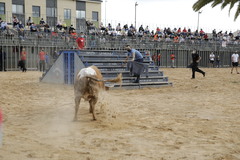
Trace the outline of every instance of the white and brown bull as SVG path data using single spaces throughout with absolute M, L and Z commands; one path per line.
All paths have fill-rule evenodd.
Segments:
M 82 98 L 89 102 L 90 108 L 89 107 L 89 112 L 92 113 L 93 119 L 94 120 L 96 120 L 95 111 L 95 106 L 98 100 L 99 91 L 102 90 L 108 90 L 108 87 L 105 86 L 104 82 L 106 82 L 121 83 L 122 81 L 122 74 L 120 74 L 116 77 L 118 78 L 107 80 L 103 80 L 103 77 L 100 70 L 95 66 L 89 66 L 91 67 L 81 69 L 77 75 L 74 85 L 75 103 L 75 112 L 74 121 L 78 120 L 77 119 L 77 115 L 81 99 Z

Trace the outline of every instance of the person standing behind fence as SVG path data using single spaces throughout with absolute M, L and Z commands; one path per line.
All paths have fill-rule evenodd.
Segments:
M 76 40 L 77 45 L 78 49 L 84 49 L 85 45 L 85 40 L 83 32 L 81 32 L 80 35 Z
M 213 52 L 211 52 L 211 54 L 209 56 L 209 61 L 210 65 L 209 66 L 213 68 L 214 66 L 215 56 Z
M 0 49 L 0 71 L 7 71 L 6 68 L 6 52 L 3 51 L 2 46 Z
M 25 48 L 23 48 L 21 54 L 20 52 L 20 56 L 22 63 L 22 72 L 26 72 L 27 71 L 26 66 L 27 52 L 26 53 Z
M 42 49 L 39 53 L 39 63 L 40 71 L 44 72 L 45 70 L 45 65 L 46 57 L 45 59 L 46 52 L 45 54 L 44 49 Z
M 161 67 L 160 66 L 161 54 L 159 52 L 157 55 L 157 66 Z
M 236 70 L 237 74 L 239 74 L 240 74 L 240 73 L 239 73 L 237 67 L 238 69 L 239 59 L 239 53 L 238 55 L 237 51 L 233 53 L 231 57 L 232 65 L 231 74 L 232 74 L 234 67 Z
M 175 68 L 175 55 L 173 53 L 170 55 L 171 63 L 171 68 Z
M 220 68 L 220 57 L 219 53 L 216 57 L 216 67 L 219 68 Z
M 202 73 L 205 78 L 205 72 L 201 70 L 198 68 L 198 64 L 201 59 L 201 58 L 197 52 L 195 51 L 193 51 L 192 54 L 192 64 L 190 65 L 192 69 L 192 79 L 195 79 L 195 72 L 198 72 Z

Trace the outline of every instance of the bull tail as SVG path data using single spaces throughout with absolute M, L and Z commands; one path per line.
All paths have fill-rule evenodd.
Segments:
M 115 79 L 103 80 L 95 78 L 91 76 L 88 76 L 86 77 L 96 81 L 101 82 L 109 82 L 118 83 L 122 83 L 122 73 L 118 74 L 118 75 Z
M 118 76 L 114 79 L 104 80 L 104 82 L 109 82 L 118 83 L 122 83 L 122 73 L 118 74 Z

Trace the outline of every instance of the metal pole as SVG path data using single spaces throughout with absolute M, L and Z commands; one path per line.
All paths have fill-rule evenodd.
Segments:
M 107 22 L 106 17 L 106 6 L 107 0 L 105 0 L 105 28 L 106 26 L 106 20 Z
M 136 28 L 136 8 L 138 4 L 139 3 L 135 2 L 135 30 Z
M 199 32 L 199 17 L 202 12 L 200 10 L 198 13 L 198 18 L 197 29 Z
M 54 31 L 56 31 L 56 0 L 54 0 Z

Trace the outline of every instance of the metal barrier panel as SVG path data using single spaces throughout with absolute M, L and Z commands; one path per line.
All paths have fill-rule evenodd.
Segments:
M 74 82 L 74 74 L 75 76 L 74 71 L 74 52 L 67 52 L 63 53 L 64 55 L 64 80 L 65 84 L 73 84 Z

